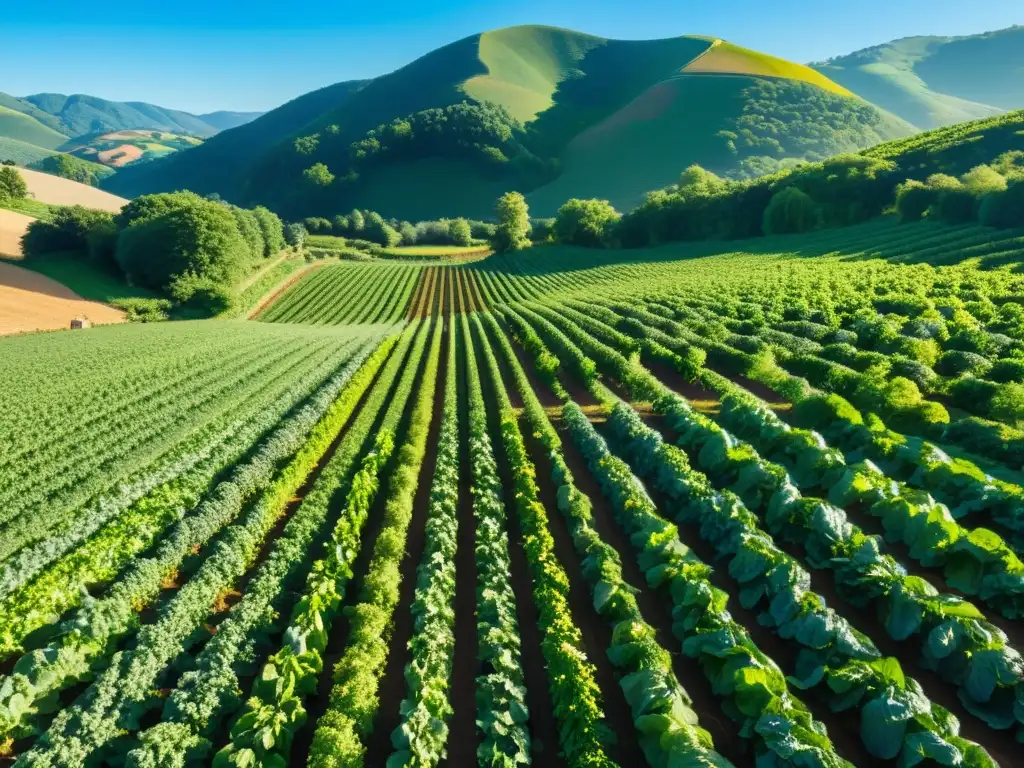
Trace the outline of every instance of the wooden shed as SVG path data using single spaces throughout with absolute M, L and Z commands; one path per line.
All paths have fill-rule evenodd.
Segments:
M 72 329 L 83 329 L 92 327 L 92 323 L 88 318 L 82 317 L 76 317 L 71 320 L 70 327 Z

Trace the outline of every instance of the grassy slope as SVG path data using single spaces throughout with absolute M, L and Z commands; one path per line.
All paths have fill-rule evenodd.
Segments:
M 849 91 L 815 70 L 809 67 L 735 45 L 726 41 L 716 40 L 710 49 L 683 69 L 684 74 L 729 74 L 761 76 L 806 82 L 838 95 L 849 96 L 854 95 Z
M 107 303 L 120 299 L 143 298 L 158 298 L 156 294 L 144 288 L 127 285 L 122 277 L 117 276 L 98 268 L 87 260 L 83 255 L 75 253 L 52 253 L 43 258 L 29 261 L 20 260 L 16 262 L 19 266 L 41 273 L 64 285 L 85 299 Z
M 1024 109 L 998 116 L 936 129 L 906 138 L 884 143 L 864 151 L 866 155 L 895 161 L 908 177 L 922 179 L 937 171 L 959 176 L 977 165 L 990 162 L 1003 153 L 1024 148 Z
M 30 116 L 6 107 L 0 106 L 0 137 L 4 137 L 14 139 L 46 149 L 53 150 L 59 147 L 67 141 L 67 137 Z
M 53 150 L 43 148 L 27 142 L 7 137 L 0 137 L 0 161 L 10 160 L 19 165 L 28 165 L 58 153 Z
M 546 27 L 524 27 L 501 29 L 485 33 L 479 38 L 479 59 L 487 69 L 487 73 L 469 78 L 461 87 L 468 96 L 479 102 L 488 101 L 505 106 L 512 116 L 524 123 L 530 122 L 554 104 L 554 95 L 560 83 L 571 71 L 576 69 L 590 50 L 606 44 L 603 38 Z
M 990 116 L 1004 110 L 1024 107 L 1024 27 L 962 38 L 920 37 L 907 38 L 860 51 L 813 66 L 817 70 L 866 99 L 923 129 L 927 129 Z

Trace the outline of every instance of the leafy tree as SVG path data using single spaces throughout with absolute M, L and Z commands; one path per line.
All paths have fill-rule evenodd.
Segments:
M 75 251 L 86 255 L 89 251 L 89 236 L 94 229 L 113 226 L 114 218 L 112 214 L 79 206 L 57 208 L 51 221 L 37 220 L 32 222 L 22 240 L 22 248 L 26 259 L 39 259 L 50 253 Z
M 253 263 L 263 258 L 265 246 L 261 229 L 254 213 L 251 211 L 234 206 L 227 206 L 234 218 L 239 231 L 246 243 Z
M 363 233 L 364 238 L 385 247 L 396 247 L 401 241 L 401 237 L 398 231 L 391 226 L 377 212 L 370 212 L 366 215 Z
M 558 211 L 554 225 L 554 234 L 557 240 L 563 243 L 592 247 L 605 247 L 609 245 L 616 225 L 621 217 L 607 200 L 594 200 L 570 199 Z
M 284 235 L 285 241 L 288 245 L 300 247 L 304 245 L 308 233 L 304 225 L 300 223 L 290 223 L 284 226 Z
M 132 225 L 148 219 L 156 217 L 175 209 L 205 203 L 212 204 L 212 201 L 207 201 L 194 193 L 186 191 L 180 192 L 145 195 L 135 198 L 122 208 L 120 213 L 116 215 L 115 220 L 119 231 L 123 230 Z
M 218 285 L 231 286 L 243 275 L 249 262 L 247 246 L 229 209 L 224 206 L 199 199 L 191 204 L 171 209 L 159 215 L 136 222 L 121 232 L 118 238 L 116 260 L 132 283 L 168 292 L 174 283 L 185 275 L 210 281 Z
M 7 165 L 0 167 L 0 200 L 25 199 L 28 195 L 28 187 L 21 174 L 13 167 Z
M 764 213 L 763 222 L 763 230 L 766 235 L 798 233 L 806 232 L 815 228 L 820 223 L 820 210 L 810 195 L 795 187 L 785 187 L 774 195 Z
M 335 177 L 324 163 L 317 163 L 303 171 L 303 179 L 310 185 L 316 187 L 326 187 L 332 184 L 335 179 Z
M 311 155 L 318 148 L 320 137 L 318 133 L 312 135 L 299 137 L 295 139 L 294 144 L 296 151 L 302 155 Z
M 332 231 L 332 224 L 330 220 L 320 217 L 308 217 L 303 220 L 303 225 L 308 232 L 316 234 L 328 232 Z
M 268 258 L 280 252 L 285 246 L 283 221 L 274 213 L 262 206 L 258 206 L 251 210 L 261 231 L 264 245 L 263 256 Z
M 417 228 L 409 222 L 404 221 L 399 224 L 398 231 L 401 238 L 401 245 L 405 246 L 414 245 L 417 243 Z
M 457 218 L 450 222 L 448 228 L 448 232 L 453 244 L 457 246 L 469 246 L 472 242 L 472 232 L 468 220 L 461 218 Z
M 492 247 L 498 253 L 521 250 L 532 245 L 529 238 L 530 224 L 528 206 L 523 195 L 517 192 L 508 192 L 499 199 L 496 206 L 496 213 L 498 221 L 492 240 Z
M 349 215 L 349 219 L 351 231 L 354 233 L 362 232 L 366 226 L 365 218 L 362 212 L 355 208 Z

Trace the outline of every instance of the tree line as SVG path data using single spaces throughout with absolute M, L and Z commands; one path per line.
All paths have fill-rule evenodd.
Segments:
M 293 239 L 302 234 L 290 226 L 287 230 L 279 217 L 264 207 L 245 209 L 217 200 L 206 199 L 190 192 L 176 192 L 141 196 L 131 201 L 117 214 L 75 206 L 56 208 L 50 219 L 32 222 L 22 240 L 23 254 L 28 261 L 45 259 L 56 253 L 74 253 L 101 269 L 122 277 L 128 284 L 145 288 L 164 296 L 167 307 L 177 307 L 182 315 L 200 316 L 215 315 L 230 309 L 235 299 L 236 285 L 262 262 L 278 253 L 286 246 L 286 233 Z
M 491 239 L 495 229 L 495 224 L 462 218 L 419 221 L 415 223 L 392 218 L 386 219 L 379 212 L 355 209 L 349 213 L 328 218 L 322 217 L 307 217 L 300 223 L 309 234 L 345 237 L 357 245 L 360 241 L 387 248 L 401 246 L 430 245 L 470 246 L 476 241 Z
M 900 170 L 894 161 L 857 154 L 847 154 L 746 181 L 725 179 L 697 165 L 686 168 L 677 184 L 647 194 L 644 202 L 623 216 L 604 200 L 568 200 L 553 219 L 530 222 L 526 199 L 519 193 L 505 194 L 495 207 L 498 223 L 492 245 L 497 251 L 516 250 L 532 243 L 554 242 L 598 248 L 638 248 L 678 241 L 750 238 L 769 235 L 803 233 L 822 228 L 852 225 L 894 211 L 906 222 L 927 218 L 953 224 L 976 222 L 998 228 L 1024 227 L 1024 151 L 1010 151 L 989 164 L 979 165 L 958 177 L 935 173 L 922 182 L 911 179 L 899 182 Z

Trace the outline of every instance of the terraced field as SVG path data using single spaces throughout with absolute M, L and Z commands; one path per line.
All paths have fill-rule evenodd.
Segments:
M 16 766 L 251 766 L 875 766 L 1010 766 L 1024 731 L 1022 637 L 1024 516 L 1024 301 L 1021 233 L 883 222 L 794 239 L 614 252 L 548 247 L 461 265 L 344 264 L 308 271 L 252 322 L 214 321 L 114 328 L 4 340 L 0 419 L 0 747 Z

